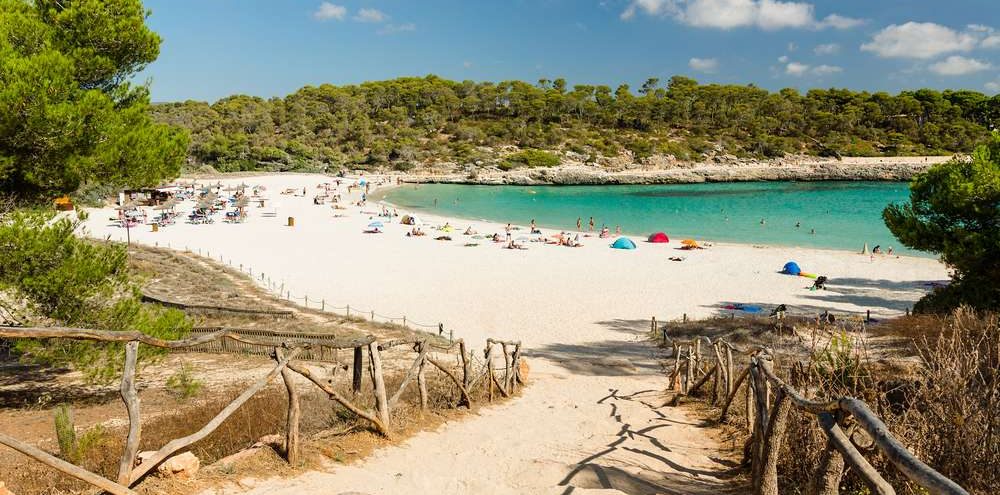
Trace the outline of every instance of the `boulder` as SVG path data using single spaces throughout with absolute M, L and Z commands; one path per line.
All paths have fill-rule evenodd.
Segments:
M 158 467 L 158 472 L 164 475 L 171 476 L 191 477 L 195 475 L 200 467 L 200 460 L 193 454 L 189 452 L 185 452 L 168 459 Z
M 526 383 L 528 380 L 530 368 L 528 364 L 526 359 L 522 357 L 519 361 L 519 374 L 522 380 Z

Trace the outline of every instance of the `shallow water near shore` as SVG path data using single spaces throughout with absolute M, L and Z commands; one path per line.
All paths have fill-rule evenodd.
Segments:
M 880 215 L 887 204 L 905 202 L 908 197 L 908 184 L 896 182 L 744 182 L 670 185 L 586 186 L 490 186 L 443 184 L 406 184 L 372 196 L 372 200 L 385 200 L 403 208 L 447 216 L 526 225 L 533 219 L 541 226 L 553 229 L 575 230 L 577 218 L 582 218 L 584 230 L 588 229 L 589 218 L 593 216 L 598 231 L 604 224 L 613 231 L 618 224 L 626 234 L 644 236 L 661 230 L 673 238 L 690 238 L 726 242 L 807 247 L 859 251 L 866 242 L 872 247 L 880 244 L 884 250 L 891 246 L 902 254 L 928 256 L 901 247 L 885 226 Z

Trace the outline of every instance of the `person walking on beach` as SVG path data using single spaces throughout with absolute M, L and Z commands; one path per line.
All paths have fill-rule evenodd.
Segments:
M 509 244 L 511 242 L 512 230 L 512 226 L 509 222 L 505 228 L 506 234 L 506 239 Z
M 577 229 L 578 231 L 582 230 L 582 218 L 580 217 L 579 216 L 576 222 Z
M 589 231 L 592 232 L 594 231 L 595 226 L 595 222 L 593 217 L 591 216 L 589 220 Z

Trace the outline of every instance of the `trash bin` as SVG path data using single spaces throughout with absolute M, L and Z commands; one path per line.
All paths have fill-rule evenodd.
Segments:
M 294 227 L 295 223 L 295 221 L 294 217 L 288 217 L 287 224 L 287 226 L 292 227 Z
M 159 230 L 159 224 L 157 223 L 153 223 L 152 226 L 152 232 L 158 232 Z

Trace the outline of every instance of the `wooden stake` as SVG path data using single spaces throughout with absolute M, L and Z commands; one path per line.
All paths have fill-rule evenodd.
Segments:
M 353 364 L 353 369 L 352 392 L 356 394 L 360 393 L 363 380 L 363 347 L 354 347 Z
M 120 393 L 128 413 L 129 425 L 126 443 L 119 467 L 118 478 L 118 484 L 128 487 L 130 479 L 130 474 L 134 465 L 140 442 L 141 432 L 140 401 L 136 390 L 135 377 L 139 341 L 130 341 L 125 346 L 125 361 Z
M 377 342 L 372 342 L 368 347 L 372 373 L 373 382 L 373 386 L 376 402 L 376 410 L 380 420 L 387 426 L 389 423 L 390 412 L 387 398 L 382 367 L 381 357 Z
M 421 346 L 422 357 L 421 357 L 417 375 L 417 380 L 420 404 L 421 410 L 428 410 L 428 395 L 426 381 L 426 357 L 423 353 L 423 343 Z
M 779 495 L 777 472 L 781 446 L 787 425 L 787 419 L 792 403 L 781 389 L 778 389 L 775 396 L 775 401 L 769 413 L 770 419 L 766 431 L 762 448 L 763 459 L 762 478 L 759 491 L 759 495 Z
M 292 372 L 286 368 L 280 371 L 287 391 L 288 401 L 286 432 L 286 460 L 290 465 L 295 466 L 299 464 L 300 454 L 300 422 L 301 414 L 300 395 L 294 383 L 294 378 Z

